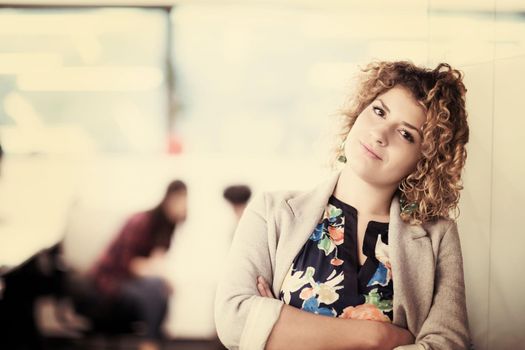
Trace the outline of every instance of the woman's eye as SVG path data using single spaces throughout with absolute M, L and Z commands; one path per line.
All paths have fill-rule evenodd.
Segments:
M 379 116 L 382 117 L 384 117 L 385 113 L 383 109 L 379 107 L 374 106 L 373 109 L 374 113 Z
M 414 138 L 411 133 L 404 129 L 403 128 L 400 132 L 401 136 L 411 143 L 415 142 L 414 141 Z

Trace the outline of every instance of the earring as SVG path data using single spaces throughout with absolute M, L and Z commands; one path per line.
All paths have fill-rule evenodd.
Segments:
M 339 150 L 340 154 L 336 160 L 342 163 L 346 163 L 347 161 L 347 159 L 344 153 L 346 138 L 342 143 Z
M 401 213 L 405 215 L 409 215 L 416 211 L 418 208 L 418 204 L 414 202 L 410 203 L 407 202 L 405 198 L 400 198 Z

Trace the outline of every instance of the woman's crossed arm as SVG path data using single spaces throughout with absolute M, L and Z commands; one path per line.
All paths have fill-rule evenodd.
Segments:
M 390 350 L 401 345 L 413 344 L 414 339 L 409 331 L 384 322 L 364 320 L 357 320 L 341 319 L 317 315 L 303 311 L 288 305 L 283 305 L 280 315 L 271 332 L 266 345 L 266 350 L 283 349 L 312 349 L 321 349 L 325 350 L 332 349 L 386 349 Z M 268 283 L 260 276 L 257 281 L 257 287 L 261 297 L 274 298 Z

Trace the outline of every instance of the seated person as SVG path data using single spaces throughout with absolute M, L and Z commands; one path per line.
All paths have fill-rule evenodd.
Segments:
M 167 311 L 168 300 L 171 290 L 169 283 L 163 278 L 160 270 L 162 259 L 170 245 L 176 225 L 186 220 L 187 206 L 187 187 L 181 180 L 175 180 L 169 184 L 164 197 L 158 205 L 150 210 L 133 215 L 125 224 L 119 233 L 90 271 L 90 275 L 99 294 L 98 304 L 104 306 L 97 309 L 98 314 L 90 315 L 94 323 L 95 328 L 118 332 L 137 330 L 134 326 L 140 325 L 144 340 L 141 344 L 140 349 L 156 349 L 157 341 L 162 338 L 161 327 Z

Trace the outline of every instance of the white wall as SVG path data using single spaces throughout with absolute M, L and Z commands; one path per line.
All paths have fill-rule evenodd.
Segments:
M 462 195 L 459 223 L 463 248 L 469 317 L 475 348 L 482 350 L 523 348 L 525 341 L 525 302 L 521 296 L 525 283 L 519 276 L 525 264 L 525 256 L 522 248 L 525 243 L 524 231 L 520 222 L 525 194 L 523 182 L 525 171 L 525 157 L 522 151 L 523 130 L 525 123 L 522 110 L 523 92 L 521 81 L 525 74 L 525 21 L 507 11 L 516 7 L 516 2 L 507 0 L 491 0 L 483 2 L 486 11 L 482 15 L 487 19 L 481 28 L 459 18 L 456 23 L 434 19 L 429 22 L 430 63 L 445 61 L 457 66 L 465 72 L 465 79 L 468 90 L 467 99 L 471 132 L 465 176 L 465 189 Z M 430 0 L 430 9 L 444 6 L 439 0 Z

